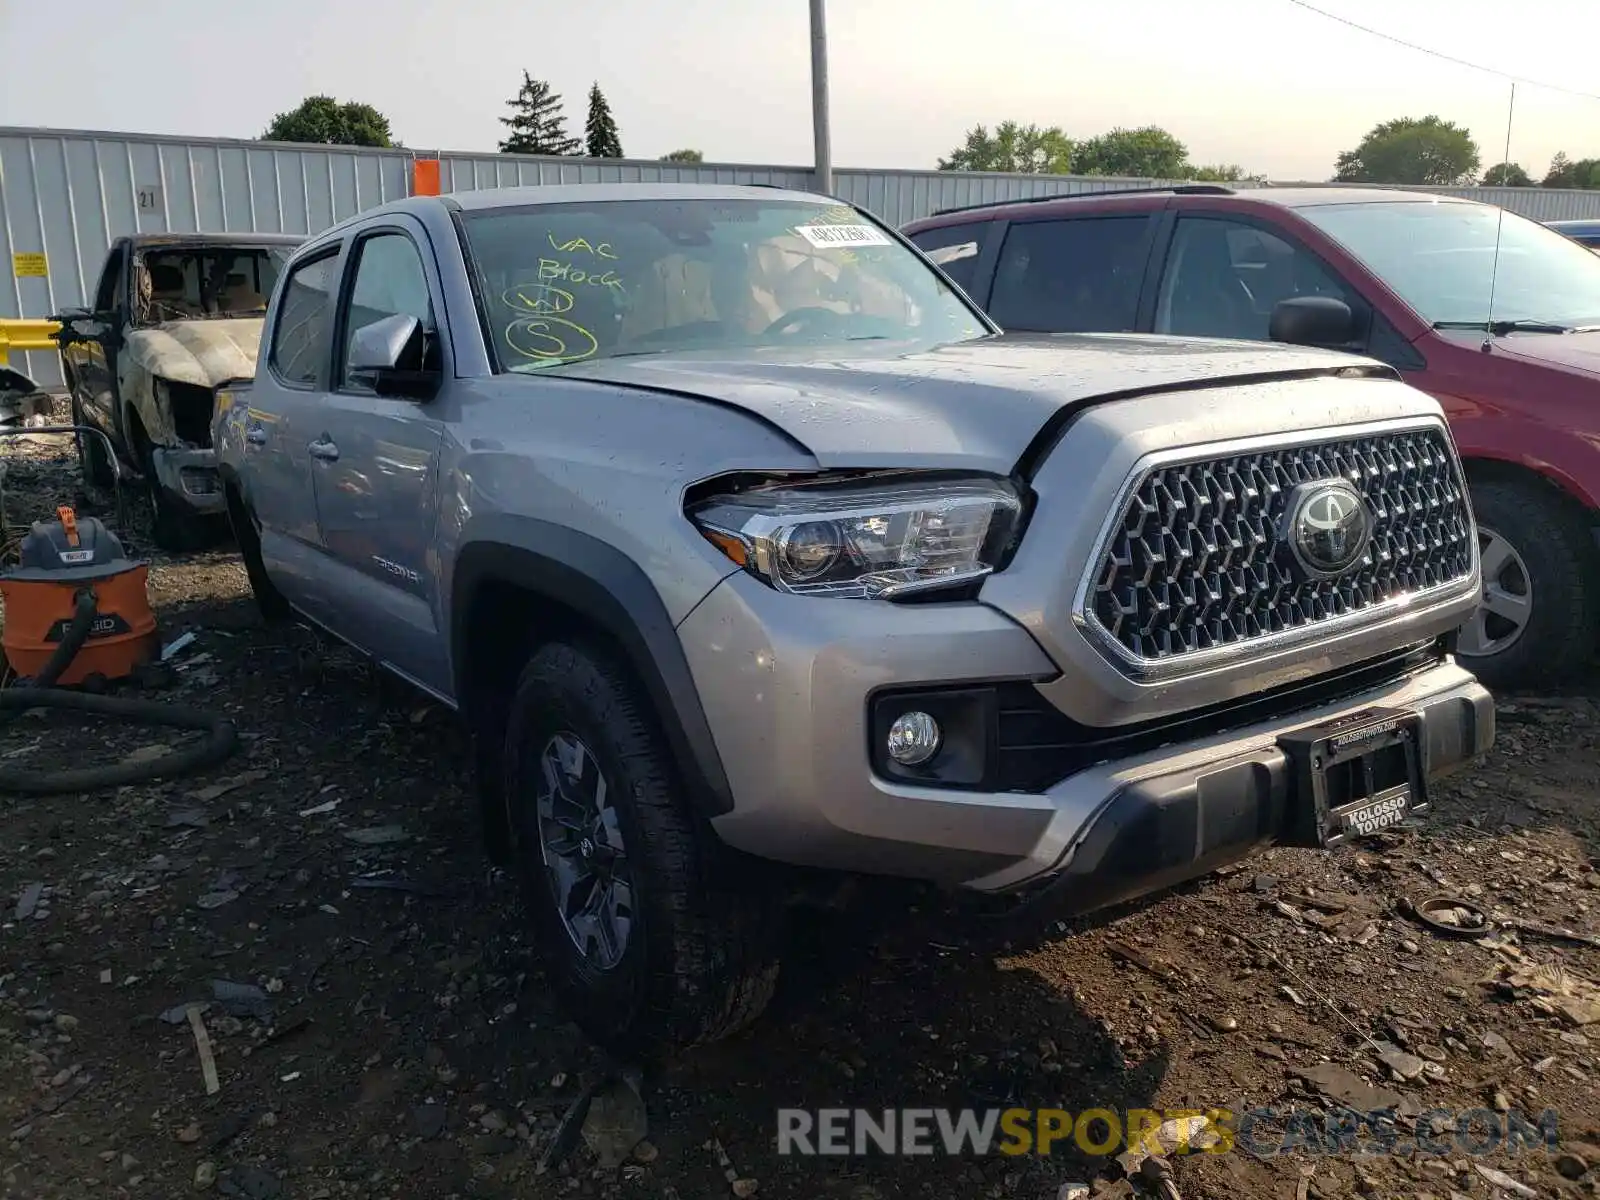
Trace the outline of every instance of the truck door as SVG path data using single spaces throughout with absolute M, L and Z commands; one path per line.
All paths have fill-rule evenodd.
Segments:
M 72 342 L 61 351 L 71 388 L 75 419 L 100 428 L 121 444 L 116 418 L 118 409 L 115 370 L 116 353 L 125 335 L 130 320 L 129 281 L 129 246 L 124 238 L 114 243 L 108 254 L 94 294 L 89 300 L 94 320 L 102 329 L 98 337 Z
M 332 597 L 323 562 L 309 445 L 317 435 L 316 420 L 328 379 L 335 295 L 342 246 L 336 243 L 324 252 L 294 264 L 271 316 L 255 384 L 241 395 L 248 406 L 244 419 L 242 475 L 249 505 L 259 521 L 262 559 L 277 586 L 289 601 L 314 620 L 325 623 Z
M 391 667 L 436 692 L 449 694 L 448 664 L 437 623 L 437 569 L 431 550 L 438 510 L 439 455 L 442 433 L 435 402 L 381 395 L 347 370 L 348 352 L 354 334 L 365 325 L 400 313 L 415 317 L 428 332 L 430 361 L 440 363 L 445 352 L 436 315 L 443 311 L 432 247 L 420 223 L 398 216 L 358 233 L 350 249 L 338 316 L 329 391 L 322 398 L 309 444 L 321 537 L 337 622 L 360 622 L 355 628 L 332 627 Z

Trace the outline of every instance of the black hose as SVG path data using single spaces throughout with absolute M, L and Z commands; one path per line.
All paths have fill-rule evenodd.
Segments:
M 38 675 L 27 686 L 38 689 L 51 689 L 87 640 L 97 613 L 96 596 L 90 588 L 83 588 L 76 597 L 73 619 L 57 647 Z
M 152 760 L 60 771 L 42 772 L 0 767 L 0 793 L 47 795 L 84 792 L 175 776 L 225 760 L 237 747 L 237 731 L 231 720 L 197 709 L 134 698 L 96 695 L 52 687 L 85 643 L 97 613 L 95 594 L 86 587 L 77 596 L 72 624 L 36 678 L 0 692 L 0 726 L 8 723 L 25 711 L 38 707 L 91 713 L 172 728 L 201 731 L 209 734 L 204 741 Z
M 237 748 L 237 730 L 230 720 L 195 708 L 127 697 L 104 696 L 74 691 L 30 688 L 0 690 L 0 709 L 44 707 L 119 717 L 142 723 L 209 733 L 204 741 L 152 760 L 44 773 L 0 767 L 0 793 L 49 795 L 96 790 L 179 775 L 225 760 Z

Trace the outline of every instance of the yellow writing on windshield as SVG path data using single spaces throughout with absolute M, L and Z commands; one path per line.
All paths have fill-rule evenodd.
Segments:
M 502 293 L 502 302 L 507 308 L 524 310 L 531 315 L 512 321 L 504 330 L 505 343 L 517 356 L 536 361 L 574 361 L 594 355 L 598 349 L 598 341 L 590 330 L 559 315 L 574 308 L 575 298 L 569 291 L 540 282 L 512 286 Z
M 548 317 L 534 317 L 510 323 L 505 330 L 505 340 L 512 351 L 525 358 L 534 360 L 570 362 L 590 357 L 598 351 L 598 342 L 590 331 L 572 322 L 554 316 Z
M 586 253 L 601 258 L 615 260 L 619 257 L 609 242 L 591 242 L 584 238 L 580 237 L 558 242 L 551 232 L 547 231 L 547 238 L 552 248 L 560 252 L 568 254 Z
M 539 282 L 560 281 L 580 286 L 612 288 L 618 291 L 625 291 L 621 277 L 613 270 L 595 271 L 587 270 L 572 263 L 553 259 L 540 258 L 539 263 Z
M 501 298 L 503 304 L 510 309 L 523 309 L 531 313 L 556 314 L 570 311 L 576 301 L 571 293 L 544 283 L 523 283 L 506 289 Z

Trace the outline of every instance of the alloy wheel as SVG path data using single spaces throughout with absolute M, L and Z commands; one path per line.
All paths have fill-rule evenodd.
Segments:
M 1479 534 L 1482 589 L 1480 606 L 1461 628 L 1457 648 L 1460 655 L 1468 658 L 1485 657 L 1508 650 L 1525 632 L 1533 611 L 1533 591 L 1527 565 L 1512 544 L 1494 530 L 1480 526 Z
M 593 753 L 575 733 L 561 732 L 549 738 L 540 755 L 540 773 L 535 796 L 539 846 L 562 925 L 583 958 L 596 969 L 607 972 L 619 965 L 626 951 L 635 916 L 633 882 L 616 808 L 611 803 L 606 780 Z

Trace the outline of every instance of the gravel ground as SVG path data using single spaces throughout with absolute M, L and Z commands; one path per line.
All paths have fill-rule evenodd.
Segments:
M 850 910 L 801 919 L 775 1005 L 753 1031 L 643 1076 L 636 1094 L 549 1002 L 510 881 L 488 869 L 476 846 L 464 740 L 451 717 L 301 629 L 260 627 L 237 559 L 225 550 L 174 561 L 155 556 L 150 587 L 166 640 L 195 631 L 162 695 L 228 713 L 243 734 L 240 751 L 223 766 L 179 780 L 60 799 L 0 797 L 0 1187 L 6 1197 L 507 1197 L 1030 1198 L 1132 1194 L 1121 1163 L 1058 1143 L 1050 1156 L 805 1158 L 776 1153 L 777 1108 L 938 1106 L 1332 1111 L 1394 1105 L 1401 1144 L 1438 1127 L 1432 1109 L 1556 1110 L 1562 1148 L 1472 1156 L 1452 1145 L 1395 1154 L 1262 1154 L 1263 1132 L 1229 1152 L 1174 1157 L 1182 1197 L 1596 1195 L 1600 1181 L 1600 946 L 1515 928 L 1514 921 L 1600 934 L 1596 786 L 1600 779 L 1600 690 L 1501 700 L 1499 745 L 1485 763 L 1448 781 L 1423 823 L 1328 855 L 1284 848 L 1146 904 L 1031 936 L 963 900 L 903 885 L 870 885 Z M 0 731 L 0 757 L 14 767 L 121 761 L 184 736 L 33 714 Z M 7 487 L 14 523 L 75 490 L 58 442 L 14 447 Z M 1406 915 L 1404 904 L 1443 893 L 1467 897 L 1506 924 L 1479 938 L 1443 938 Z M 564 1156 L 551 1153 L 562 1117 L 590 1085 L 600 1088 L 585 1133 Z M 196 1022 L 215 1066 L 210 1089 Z

